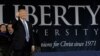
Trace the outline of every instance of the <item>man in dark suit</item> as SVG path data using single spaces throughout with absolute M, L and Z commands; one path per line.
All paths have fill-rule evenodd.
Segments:
M 30 56 L 32 50 L 34 53 L 35 48 L 34 41 L 34 37 L 37 37 L 34 35 L 33 34 L 32 30 L 32 26 L 29 22 L 25 21 L 27 20 L 27 12 L 25 8 L 26 7 L 21 6 L 19 9 L 19 18 L 17 22 L 16 20 L 16 22 L 13 26 L 14 30 L 13 37 L 13 43 L 12 44 L 14 53 L 13 56 Z
M 11 27 L 14 26 L 10 23 L 8 24 L 7 25 L 7 29 L 8 41 L 8 46 L 9 44 L 7 51 L 8 49 L 8 53 L 9 55 L 7 56 L 11 56 L 12 52 L 11 48 L 12 50 L 12 47 L 11 47 L 13 36 L 12 35 L 14 31 L 15 30 Z

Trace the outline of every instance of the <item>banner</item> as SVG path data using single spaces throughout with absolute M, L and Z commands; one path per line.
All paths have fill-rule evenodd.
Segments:
M 12 23 L 16 18 L 16 13 L 18 10 L 19 6 L 24 5 L 28 12 L 28 21 L 33 24 L 33 29 L 32 31 L 38 34 L 39 38 L 36 38 L 36 44 L 39 44 L 41 47 L 41 51 L 51 52 L 64 51 L 86 51 L 91 50 L 95 51 L 100 50 L 100 18 L 100 5 L 98 1 L 81 1 L 69 0 L 71 1 L 63 0 L 33 0 L 29 1 L 21 0 L 22 1 L 17 0 L 15 1 L 1 1 L 0 4 L 0 23 Z

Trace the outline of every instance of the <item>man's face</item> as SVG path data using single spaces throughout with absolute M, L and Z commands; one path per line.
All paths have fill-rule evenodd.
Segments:
M 2 25 L 0 29 L 2 33 L 3 32 L 6 32 L 6 26 L 4 25 Z
M 27 11 L 25 9 L 21 9 L 20 11 L 19 9 L 19 17 L 22 19 L 26 20 L 27 16 Z
M 7 28 L 8 30 L 8 32 L 13 33 L 13 29 L 11 24 L 9 24 Z

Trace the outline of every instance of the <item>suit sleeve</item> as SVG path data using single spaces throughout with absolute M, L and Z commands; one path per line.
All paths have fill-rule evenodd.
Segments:
M 30 27 L 30 33 L 31 37 L 30 35 L 32 44 L 33 45 L 35 46 L 35 43 L 34 40 L 35 42 L 34 38 L 35 36 L 32 30 L 33 30 L 32 27 L 33 29 L 32 24 L 29 23 Z

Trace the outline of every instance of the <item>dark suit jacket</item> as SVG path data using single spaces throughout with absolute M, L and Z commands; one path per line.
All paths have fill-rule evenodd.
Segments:
M 25 43 L 26 43 L 26 39 L 25 39 L 26 34 L 25 34 L 25 30 L 23 24 L 22 23 L 21 20 L 16 21 L 16 23 L 13 25 L 13 28 L 14 28 L 14 33 L 13 33 L 13 42 L 12 42 L 12 45 L 15 50 L 20 50 L 23 49 L 24 46 L 25 46 Z M 30 40 L 29 40 L 29 46 L 30 46 L 30 49 L 32 45 L 34 45 L 34 37 L 37 37 L 33 34 L 33 32 L 32 32 L 32 25 L 29 22 L 26 23 L 28 24 L 28 28 L 29 28 Z M 34 37 L 33 36 L 34 36 Z

